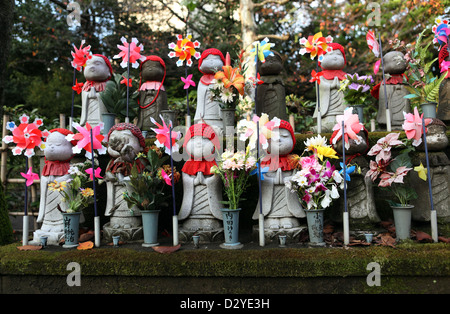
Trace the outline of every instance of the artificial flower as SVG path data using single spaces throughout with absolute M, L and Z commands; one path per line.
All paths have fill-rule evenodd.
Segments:
M 315 148 L 315 151 L 320 160 L 323 160 L 323 157 L 328 158 L 338 159 L 340 157 L 336 156 L 336 152 L 337 153 L 333 148 L 324 146 L 319 146 Z
M 450 61 L 446 61 L 444 59 L 440 65 L 441 70 L 439 71 L 442 73 L 448 71 L 450 67 Z
M 103 128 L 103 122 L 93 128 L 91 126 L 89 123 L 86 123 L 86 127 L 83 127 L 77 123 L 73 122 L 73 127 L 80 133 L 74 134 L 70 134 L 66 136 L 66 140 L 71 141 L 76 140 L 77 144 L 72 148 L 74 154 L 79 154 L 83 148 L 86 152 L 85 156 L 90 159 L 92 155 L 92 145 L 94 150 L 97 150 L 99 154 L 106 154 L 106 148 L 101 144 L 105 136 L 100 133 Z M 91 129 L 92 131 L 92 140 L 91 137 Z
M 414 172 L 415 170 L 418 174 L 419 178 L 420 178 L 425 181 L 427 180 L 427 168 L 424 167 L 422 163 L 420 163 L 420 165 L 416 167 L 414 167 Z
M 123 79 L 120 82 L 120 84 L 123 84 L 129 87 L 132 87 L 132 79 L 128 79 L 127 81 L 127 78 L 122 75 Z
M 254 77 L 250 77 L 249 79 L 251 82 L 253 87 L 257 87 L 255 86 L 260 85 L 264 83 L 260 78 L 260 73 L 257 73 L 257 77 L 256 78 Z
M 260 180 L 264 180 L 264 174 L 269 172 L 269 168 L 268 166 L 266 167 L 261 168 L 261 173 Z M 259 164 L 257 163 L 255 163 L 256 168 L 250 172 L 250 175 L 257 175 L 259 172 Z M 249 170 L 251 168 L 250 166 Z
M 338 131 L 336 135 L 333 139 L 333 144 L 335 144 L 339 138 L 344 138 L 345 144 L 346 149 L 349 149 L 350 144 L 349 143 L 349 138 L 354 140 L 358 143 L 363 139 L 357 134 L 363 129 L 363 125 L 359 121 L 358 115 L 353 113 L 352 108 L 349 107 L 344 110 L 344 115 L 337 115 L 336 118 L 337 124 L 333 127 L 333 131 Z M 342 122 L 344 122 L 344 131 L 342 128 Z M 343 135 L 342 130 L 344 133 Z
M 80 188 L 80 191 L 82 196 L 88 198 L 86 197 L 90 197 L 94 196 L 94 192 L 93 189 L 88 187 L 89 188 Z
M 62 191 L 66 188 L 67 182 L 65 181 L 57 182 L 59 181 L 55 180 L 47 185 L 51 191 Z
M 355 171 L 356 167 L 357 166 L 353 165 L 351 166 L 345 166 L 345 180 L 347 181 L 351 181 L 350 177 L 350 173 L 351 174 Z M 344 172 L 344 166 L 343 162 L 340 162 L 340 167 L 341 165 L 342 170 L 339 171 L 339 172 L 342 176 Z
M 162 178 L 167 185 L 172 186 L 172 182 L 170 177 L 162 168 L 160 172 Z
M 325 38 L 320 31 L 313 36 L 309 36 L 307 40 L 305 37 L 301 38 L 299 42 L 304 48 L 300 48 L 300 54 L 303 55 L 306 53 L 310 53 L 311 59 L 314 59 L 318 55 L 320 59 L 326 52 L 332 51 L 332 47 L 327 46 L 329 45 L 327 44 L 332 42 L 333 38 L 329 36 Z
M 176 62 L 177 66 L 182 66 L 184 61 L 186 61 L 186 65 L 191 66 L 193 62 L 191 58 L 194 57 L 199 60 L 201 54 L 195 49 L 200 47 L 200 43 L 198 41 L 192 42 L 192 35 L 187 35 L 187 37 L 183 39 L 182 35 L 177 35 L 177 43 L 171 43 L 167 46 L 175 51 L 170 52 L 168 56 L 171 58 L 178 57 L 178 61 Z
M 393 132 L 378 140 L 376 144 L 372 147 L 371 148 L 368 153 L 369 156 L 376 156 L 376 161 L 379 162 L 380 160 L 384 160 L 386 162 L 390 160 L 391 156 L 391 148 L 399 145 L 403 145 L 402 141 L 398 140 L 400 133 L 394 132 Z
M 188 89 L 191 86 L 195 87 L 196 85 L 194 81 L 192 79 L 193 74 L 189 74 L 186 78 L 181 77 L 181 79 L 185 85 L 184 84 L 184 89 Z
M 404 178 L 407 174 L 412 168 L 408 168 L 404 166 L 401 166 L 397 168 L 395 173 L 389 172 L 385 172 L 380 175 L 380 179 L 379 186 L 381 187 L 385 187 L 390 186 L 394 183 L 404 183 L 403 180 Z
M 375 35 L 373 31 L 368 31 L 366 35 L 366 39 L 368 46 L 373 53 L 374 53 L 375 57 L 379 57 L 380 53 L 380 47 L 378 42 L 375 37 Z
M 169 126 L 167 126 L 164 120 L 160 114 L 160 118 L 163 124 L 159 124 L 152 116 L 151 119 L 152 123 L 153 123 L 159 127 L 157 129 L 153 128 L 152 129 L 156 134 L 156 139 L 155 143 L 157 147 L 164 148 L 166 152 L 170 155 L 172 154 L 172 151 L 179 151 L 179 146 L 176 141 L 181 137 L 181 132 L 171 131 L 172 122 L 169 120 Z M 170 140 L 171 137 L 172 143 Z
M 235 95 L 231 89 L 229 88 L 224 88 L 221 95 L 221 100 L 225 103 L 229 103 L 233 102 L 233 99 Z
M 256 143 L 258 135 L 258 127 L 259 129 L 259 144 L 261 144 L 263 149 L 268 149 L 268 139 L 272 138 L 277 139 L 278 137 L 278 132 L 272 132 L 273 129 L 279 127 L 281 120 L 275 117 L 271 120 L 269 120 L 269 116 L 264 113 L 259 117 L 256 115 L 254 115 L 252 120 L 248 121 L 244 119 L 238 122 L 237 128 L 240 135 L 240 140 L 245 141 L 249 138 L 249 146 L 252 150 L 256 148 Z
M 122 58 L 122 62 L 120 63 L 121 67 L 126 68 L 129 62 L 134 69 L 139 67 L 139 61 L 143 61 L 147 58 L 141 54 L 144 48 L 142 44 L 138 44 L 137 38 L 132 37 L 131 43 L 128 43 L 125 37 L 121 37 L 121 41 L 123 45 L 117 45 L 121 52 L 113 57 L 115 59 Z
M 304 143 L 306 148 L 305 149 L 305 150 L 314 151 L 315 148 L 320 147 L 330 147 L 327 143 L 327 138 L 322 136 L 319 133 L 317 136 L 308 138 Z
M 234 68 L 230 66 L 224 66 L 222 67 L 223 71 L 217 71 L 214 77 L 217 80 L 222 82 L 224 87 L 226 88 L 230 88 L 232 86 L 236 88 L 240 95 L 244 95 L 245 79 L 243 75 L 241 75 L 238 68 Z
M 82 70 L 86 64 L 87 60 L 92 58 L 92 54 L 90 51 L 91 46 L 89 45 L 83 48 L 85 41 L 86 40 L 82 40 L 81 43 L 80 48 L 77 48 L 74 44 L 73 46 L 75 50 L 75 52 L 71 52 L 72 56 L 73 56 L 73 60 L 71 63 L 72 67 L 79 71 L 83 71 Z
M 101 170 L 101 168 L 99 167 L 94 170 L 94 174 L 95 178 L 104 178 L 100 176 Z M 89 174 L 90 178 L 90 180 L 93 180 L 93 169 L 91 168 L 89 168 L 84 171 L 88 174 Z
M 401 127 L 405 130 L 406 135 L 408 139 L 413 139 L 412 145 L 416 147 L 421 144 L 422 140 L 423 128 L 422 121 L 423 114 L 419 115 L 417 107 L 414 108 L 414 113 L 404 113 L 405 120 Z M 425 125 L 426 127 L 431 121 L 431 119 L 424 119 Z M 425 127 L 425 133 L 427 130 Z
M 275 46 L 275 44 L 273 43 L 269 43 L 269 39 L 266 37 L 261 42 L 257 41 L 253 42 L 253 47 L 255 47 L 250 50 L 250 57 L 255 57 L 255 63 L 259 60 L 263 63 L 265 63 L 265 58 L 274 54 L 270 50 L 271 48 Z
M 32 167 L 30 167 L 26 173 L 21 172 L 20 174 L 26 179 L 26 186 L 29 186 L 33 184 L 34 182 L 34 180 L 39 180 L 39 175 L 35 173 L 32 172 Z
M 82 92 L 82 88 L 84 84 L 85 83 L 78 83 L 77 80 L 77 78 L 74 86 L 72 86 L 72 89 L 77 92 L 77 94 L 80 94 Z

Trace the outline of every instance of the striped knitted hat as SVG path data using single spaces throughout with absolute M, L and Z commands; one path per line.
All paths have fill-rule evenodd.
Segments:
M 141 130 L 135 125 L 131 123 L 118 123 L 111 128 L 108 134 L 108 138 L 110 138 L 111 133 L 116 130 L 120 131 L 123 130 L 129 130 L 131 131 L 133 135 L 137 137 L 141 146 L 141 147 L 145 147 L 145 139 L 142 134 Z

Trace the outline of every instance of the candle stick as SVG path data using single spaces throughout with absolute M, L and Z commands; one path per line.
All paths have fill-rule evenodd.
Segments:
M 431 222 L 432 238 L 434 242 L 438 242 L 437 218 L 437 213 L 434 207 L 432 190 L 431 181 L 430 166 L 428 152 L 426 139 L 426 135 L 425 120 L 424 115 L 422 115 L 422 121 L 423 139 L 425 151 L 426 160 L 427 172 L 427 176 L 429 193 L 431 208 Z
M 380 54 L 382 69 L 382 74 L 384 90 L 385 98 L 386 118 L 386 127 L 388 132 L 392 131 L 391 130 L 391 121 L 390 110 L 388 104 L 387 94 L 386 87 L 386 83 L 384 67 L 383 54 L 382 48 L 381 37 L 380 33 L 378 33 L 380 50 Z
M 346 192 L 347 188 L 346 179 L 346 165 L 345 148 L 345 144 L 344 121 L 342 121 L 342 135 L 343 157 L 343 171 L 344 193 L 344 209 L 343 218 L 344 240 L 344 245 L 348 245 L 349 243 L 349 220 L 347 202 L 347 196 Z
M 96 189 L 95 178 L 95 169 L 94 156 L 93 135 L 93 130 L 92 127 L 90 131 L 91 143 L 91 152 L 92 174 L 93 185 L 94 199 L 94 228 L 95 242 L 95 246 L 98 247 L 100 246 L 100 217 L 98 216 L 97 207 Z
M 172 176 L 171 174 L 172 190 L 173 210 L 173 244 L 174 246 L 178 245 L 178 221 L 176 212 L 175 191 L 174 171 L 172 151 L 172 123 L 170 120 L 169 129 L 170 153 L 170 160 L 171 168 Z
M 260 209 L 259 216 L 259 238 L 260 246 L 264 246 L 265 244 L 264 229 L 264 216 L 262 210 L 262 198 L 261 189 L 262 191 L 261 184 L 261 163 L 260 159 L 259 140 L 259 121 L 257 121 L 257 150 L 258 170 L 258 177 L 259 197 L 259 205 Z

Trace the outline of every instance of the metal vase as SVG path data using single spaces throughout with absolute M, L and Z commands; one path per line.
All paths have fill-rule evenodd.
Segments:
M 158 222 L 159 214 L 160 210 L 146 210 L 142 211 L 141 210 L 144 239 L 143 247 L 150 247 L 160 245 L 157 241 L 158 233 Z
M 78 246 L 79 244 L 78 239 L 79 241 L 79 227 L 81 212 L 74 212 L 70 213 L 62 213 L 63 217 L 64 231 L 65 242 L 63 246 L 65 248 L 73 248 Z
M 404 206 L 391 206 L 393 213 L 395 226 L 396 236 L 397 240 L 402 240 L 410 238 L 412 210 L 414 207 L 413 205 L 406 205 Z
M 240 249 L 243 245 L 239 241 L 239 213 L 241 209 L 221 209 L 223 216 L 224 235 L 225 243 L 219 245 L 223 248 L 230 249 Z
M 315 246 L 325 246 L 325 243 L 323 239 L 323 219 L 324 209 L 316 209 L 312 210 L 305 210 L 306 213 L 308 229 L 310 241 L 310 245 Z
M 102 116 L 102 121 L 104 124 L 103 130 L 102 132 L 105 137 L 107 136 L 111 128 L 115 125 L 115 121 L 116 115 L 113 113 L 103 113 Z
M 223 129 L 225 131 L 229 125 L 234 127 L 235 121 L 235 109 L 233 108 L 224 108 L 226 109 L 221 109 L 222 118 L 223 124 Z
M 421 104 L 421 106 L 424 118 L 431 118 L 435 119 L 436 117 L 436 111 L 437 103 L 433 102 L 429 102 L 431 103 L 427 103 Z
M 363 124 L 364 122 L 364 116 L 363 114 L 364 106 L 360 105 L 356 105 L 351 108 L 353 108 L 352 112 L 354 113 L 352 114 L 357 114 L 359 119 L 359 122 Z

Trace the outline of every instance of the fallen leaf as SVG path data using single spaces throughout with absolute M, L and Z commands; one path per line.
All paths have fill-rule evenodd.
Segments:
M 90 240 L 94 238 L 94 232 L 89 231 L 87 232 L 86 232 L 80 235 L 79 240 L 81 242 L 85 242 Z
M 450 238 L 447 238 L 440 236 L 439 235 L 438 240 L 445 243 L 450 243 Z
M 80 243 L 79 244 L 77 248 L 79 250 L 85 250 L 92 249 L 94 245 L 95 244 L 91 241 L 88 241 Z
M 416 240 L 420 242 L 427 242 L 431 243 L 432 241 L 432 237 L 428 234 L 424 232 L 420 231 L 416 231 Z
M 42 246 L 40 245 L 23 245 L 25 246 L 20 246 L 16 248 L 22 251 L 29 251 L 38 250 L 42 249 Z
M 327 234 L 329 233 L 333 233 L 334 229 L 334 226 L 330 225 L 326 225 L 325 227 L 324 225 L 323 232 L 323 233 Z
M 156 246 L 152 247 L 156 252 L 163 253 L 171 253 L 177 251 L 181 246 L 181 244 L 176 245 L 178 246 Z
M 395 244 L 396 242 L 395 238 L 394 238 L 390 235 L 385 233 L 380 236 L 381 243 L 380 243 L 381 245 L 390 246 L 394 248 L 395 248 Z

